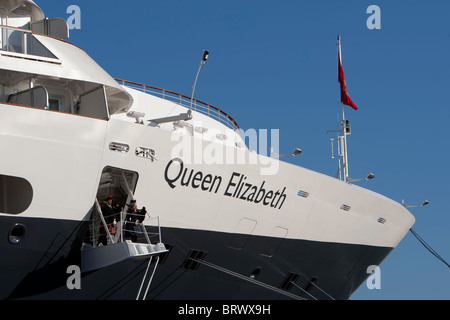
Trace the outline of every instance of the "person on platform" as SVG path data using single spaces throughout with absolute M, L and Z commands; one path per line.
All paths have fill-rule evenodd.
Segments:
M 142 226 L 141 225 L 145 219 L 147 212 L 145 207 L 140 210 L 137 207 L 137 201 L 133 199 L 130 203 L 129 209 L 127 210 L 126 223 L 126 236 L 131 238 L 132 242 L 137 242 L 139 234 L 143 232 Z
M 115 208 L 112 206 L 113 200 L 112 196 L 108 195 L 104 200 L 101 209 L 103 217 L 111 235 L 114 235 L 116 231 L 116 226 L 118 221 L 120 221 L 120 208 Z M 107 245 L 108 243 L 107 233 L 102 223 L 101 222 L 99 241 L 98 239 L 98 244 Z

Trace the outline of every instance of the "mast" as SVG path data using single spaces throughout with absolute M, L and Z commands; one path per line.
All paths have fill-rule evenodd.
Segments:
M 327 133 L 338 133 L 338 136 L 334 138 L 331 138 L 332 146 L 332 159 L 339 159 L 339 166 L 338 171 L 336 177 L 346 182 L 351 182 L 349 175 L 348 152 L 347 136 L 351 134 L 351 129 L 349 121 L 345 117 L 345 106 L 344 101 L 342 98 L 343 94 L 342 90 L 344 90 L 342 86 L 339 86 L 338 92 L 340 92 L 341 116 L 341 129 L 339 130 L 327 131 Z M 339 82 L 341 82 L 340 74 L 341 70 L 342 63 L 341 46 L 341 38 L 342 37 L 338 36 L 338 63 L 339 67 L 338 70 L 338 74 Z M 334 145 L 335 141 L 337 144 L 337 154 L 335 154 L 335 150 Z M 348 95 L 346 91 L 345 94 Z
M 370 172 L 365 179 L 354 179 L 350 178 L 349 174 L 348 151 L 348 147 L 347 136 L 351 134 L 351 127 L 349 121 L 345 117 L 345 104 L 351 107 L 355 110 L 359 109 L 351 99 L 348 93 L 342 63 L 341 37 L 338 35 L 338 76 L 340 87 L 340 94 L 341 98 L 340 100 L 342 112 L 341 129 L 342 130 L 328 131 L 328 133 L 333 132 L 341 133 L 336 138 L 332 138 L 332 158 L 339 158 L 339 169 L 336 177 L 348 183 L 365 180 L 370 180 L 376 177 Z M 334 142 L 337 141 L 338 153 L 336 156 L 334 152 Z
M 341 122 L 342 134 L 341 138 L 342 144 L 342 164 L 341 171 L 343 168 L 344 172 L 344 181 L 348 183 L 349 175 L 348 152 L 347 143 L 347 135 L 350 134 L 350 130 L 349 122 L 346 120 L 345 115 L 345 108 L 341 98 L 342 119 Z M 338 59 L 340 59 L 340 63 L 342 66 L 342 52 L 341 37 L 342 36 L 338 35 Z

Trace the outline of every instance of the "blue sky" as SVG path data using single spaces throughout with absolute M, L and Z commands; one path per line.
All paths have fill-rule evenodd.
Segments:
M 377 179 L 359 184 L 399 202 L 403 199 L 413 205 L 425 199 L 431 201 L 428 207 L 411 209 L 417 220 L 414 228 L 445 260 L 450 261 L 450 165 L 449 121 L 450 117 L 450 28 L 448 21 L 450 2 L 444 1 L 285 0 L 279 1 L 229 0 L 225 1 L 187 0 L 112 1 L 62 0 L 37 0 L 47 16 L 69 18 L 66 10 L 69 5 L 79 5 L 82 15 L 81 30 L 72 30 L 70 41 L 83 48 L 112 76 L 152 85 L 189 95 L 203 50 L 211 50 L 210 59 L 201 73 L 196 93 L 197 98 L 217 106 L 233 116 L 244 129 L 280 129 L 280 153 L 289 153 L 296 146 L 305 151 L 301 156 L 287 161 L 330 175 L 336 175 L 337 161 L 331 159 L 330 136 L 325 131 L 337 129 L 338 91 L 336 38 L 339 33 L 342 37 L 343 62 L 349 93 L 360 110 L 346 109 L 346 114 L 352 124 L 352 134 L 349 138 L 350 175 L 355 178 L 365 177 L 368 172 L 374 172 Z M 381 266 L 381 290 L 370 290 L 364 285 L 354 294 L 353 299 L 450 299 L 450 270 L 426 251 L 409 233 Z M 381 30 L 369 30 L 365 24 L 369 16 L 366 11 L 371 4 L 381 8 Z

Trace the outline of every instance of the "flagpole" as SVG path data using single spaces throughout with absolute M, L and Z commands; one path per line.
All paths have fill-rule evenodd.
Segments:
M 343 161 L 344 177 L 344 181 L 348 183 L 349 173 L 348 155 L 347 148 L 347 124 L 345 116 L 345 108 L 341 98 L 342 115 L 342 119 L 341 124 L 342 129 L 343 149 Z M 341 41 L 341 37 L 342 36 L 338 35 L 338 58 L 340 59 L 340 63 L 342 66 L 342 53 L 341 46 L 342 48 Z

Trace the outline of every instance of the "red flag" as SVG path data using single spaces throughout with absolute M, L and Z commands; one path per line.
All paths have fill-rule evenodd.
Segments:
M 341 86 L 341 102 L 345 105 L 349 106 L 356 110 L 358 110 L 358 108 L 355 104 L 351 99 L 348 93 L 345 78 L 341 60 L 340 52 L 338 55 L 339 59 L 339 82 Z

